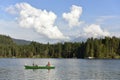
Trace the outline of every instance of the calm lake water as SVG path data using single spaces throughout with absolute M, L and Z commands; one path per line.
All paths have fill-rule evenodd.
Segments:
M 0 61 L 0 80 L 120 80 L 120 60 L 100 60 L 78 59 L 11 59 L 1 58 Z M 50 70 L 46 70 L 41 69 L 35 70 L 26 70 L 24 67 L 25 64 L 30 65 L 32 65 L 33 62 L 39 65 L 46 65 L 49 60 L 53 66 L 54 65 L 57 68 Z

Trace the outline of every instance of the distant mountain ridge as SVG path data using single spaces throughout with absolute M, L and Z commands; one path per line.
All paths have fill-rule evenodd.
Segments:
M 0 34 L 0 44 L 7 45 L 14 44 L 14 43 L 18 45 L 28 45 L 32 42 L 30 41 L 20 39 L 16 39 L 12 38 L 9 36 L 4 35 Z
M 19 45 L 28 45 L 32 42 L 30 41 L 20 39 L 16 39 L 12 38 L 13 42 Z
M 12 37 L 8 36 L 0 34 L 0 39 L 3 39 L 1 40 L 0 41 L 3 45 L 4 42 L 4 44 L 9 42 L 10 43 L 16 43 L 18 45 L 29 45 L 32 41 L 20 39 L 10 38 Z M 88 39 L 81 37 L 77 37 L 79 38 L 76 38 L 70 41 L 71 42 L 84 42 Z M 6 42 L 6 40 L 7 40 L 7 41 Z
M 82 37 L 78 37 L 70 41 L 73 42 L 84 42 L 88 39 L 83 37 Z

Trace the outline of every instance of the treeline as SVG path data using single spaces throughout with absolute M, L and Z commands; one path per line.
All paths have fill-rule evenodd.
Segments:
M 90 57 L 97 58 L 120 58 L 120 38 L 112 37 L 113 38 L 107 37 L 103 38 L 105 39 L 90 38 L 85 42 L 66 42 L 62 43 L 50 44 L 49 43 L 45 44 L 34 42 L 34 41 L 27 45 L 19 45 L 13 42 L 12 38 L 11 38 L 8 36 L 0 35 L 0 57 L 11 57 L 26 58 L 27 57 L 32 58 L 86 58 Z

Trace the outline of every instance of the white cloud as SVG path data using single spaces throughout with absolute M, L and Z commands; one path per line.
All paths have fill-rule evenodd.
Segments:
M 0 26 L 1 24 L 0 30 L 0 34 L 7 35 L 8 35 L 13 38 L 19 39 L 32 40 L 37 40 L 35 39 L 41 37 L 39 36 L 31 29 L 24 29 L 21 27 L 19 27 L 19 26 L 16 22 L 11 20 L 12 21 L 6 20 L 4 20 L 0 19 Z M 31 35 L 32 33 L 32 37 Z M 7 23 L 7 24 L 6 25 L 6 23 Z
M 98 38 L 99 37 L 110 36 L 110 33 L 101 29 L 100 25 L 92 24 L 91 25 L 86 27 L 82 30 L 84 30 L 84 36 L 89 37 Z
M 13 5 L 7 8 L 6 10 L 10 13 L 14 14 L 18 14 L 17 21 L 18 19 L 18 23 L 21 27 L 28 28 L 32 28 L 36 30 L 34 31 L 36 31 L 41 35 L 45 36 L 50 39 L 58 39 L 62 40 L 64 39 L 68 39 L 68 37 L 65 37 L 62 32 L 58 29 L 58 27 L 54 25 L 54 23 L 57 17 L 52 11 L 49 11 L 49 12 L 45 10 L 38 9 L 33 7 L 27 3 L 19 3 L 17 4 L 13 6 Z
M 106 20 L 115 18 L 115 16 L 101 16 L 97 18 L 95 24 L 92 24 L 88 26 L 86 26 L 87 24 L 87 22 L 81 26 L 82 21 L 79 20 L 82 13 L 82 7 L 74 5 L 73 4 L 71 8 L 69 13 L 63 13 L 62 16 L 68 23 L 68 25 L 67 25 L 65 21 L 63 20 L 57 22 L 60 24 L 56 24 L 60 26 L 56 26 L 55 24 L 55 21 L 57 17 L 57 15 L 51 11 L 48 11 L 35 8 L 30 5 L 26 3 L 20 3 L 18 4 L 9 6 L 11 7 L 6 8 L 6 11 L 10 13 L 16 15 L 17 13 L 17 20 L 20 27 L 18 29 L 21 28 L 20 32 L 24 28 L 28 28 L 31 30 L 25 29 L 23 30 L 27 31 L 25 30 L 31 31 L 33 28 L 38 34 L 39 32 L 39 36 L 37 33 L 37 37 L 35 32 L 32 32 L 30 36 L 29 32 L 23 33 L 21 37 L 19 33 L 19 36 L 20 38 L 24 37 L 25 38 L 29 38 L 31 35 L 35 37 L 32 37 L 30 39 L 34 38 L 34 39 L 36 38 L 37 41 L 43 40 L 45 42 L 51 41 L 52 42 L 60 41 L 65 40 L 70 40 L 69 38 L 73 39 L 74 38 L 79 36 L 80 34 L 80 37 L 87 38 L 93 37 L 95 38 L 107 36 L 115 36 L 119 34 L 111 33 L 102 29 L 100 25 L 95 25 L 97 24 L 104 23 Z M 79 26 L 74 28 L 68 28 L 68 26 L 69 24 L 69 27 Z M 17 34 L 13 34 L 14 35 L 18 36 Z M 66 35 L 70 37 L 68 37 L 64 36 Z M 108 27 L 106 27 L 109 31 Z M 15 33 L 17 32 L 17 30 L 16 28 L 16 32 Z M 29 36 L 26 35 L 28 34 Z M 85 26 L 87 27 L 84 27 Z
M 17 14 L 17 12 L 12 4 L 11 6 L 7 7 L 9 8 L 4 9 L 11 14 Z
M 62 17 L 63 15 L 63 17 L 68 23 L 70 27 L 77 26 L 79 26 L 82 22 L 79 21 L 79 19 L 82 13 L 82 7 L 74 5 L 73 4 L 70 10 L 72 10 L 68 13 L 63 13 Z

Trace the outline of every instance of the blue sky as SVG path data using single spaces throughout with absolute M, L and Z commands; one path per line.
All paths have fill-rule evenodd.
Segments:
M 30 40 L 32 40 L 40 42 L 51 42 L 64 41 L 68 41 L 78 37 L 91 37 L 110 36 L 115 36 L 120 37 L 120 4 L 120 0 L 1 0 L 0 7 L 0 34 L 3 34 L 12 36 L 14 38 Z M 44 29 L 44 32 L 41 32 L 40 28 L 33 25 L 31 25 L 35 27 L 30 28 L 26 28 L 26 25 L 22 25 L 22 27 L 17 23 L 23 22 L 18 20 L 22 18 L 19 16 L 23 16 L 20 13 L 21 11 L 16 14 L 11 14 L 10 11 L 12 9 L 8 8 L 12 5 L 12 8 L 15 8 L 15 5 L 18 4 L 21 6 L 21 3 L 26 3 L 25 5 L 29 4 L 32 8 L 30 9 L 34 8 L 39 11 L 40 10 L 44 12 L 43 10 L 46 10 L 48 14 L 51 11 L 54 15 L 53 17 L 46 15 L 48 17 L 53 18 L 53 22 L 49 22 L 52 23 L 53 23 L 50 28 L 47 26 L 45 27 L 49 29 Z M 69 17 L 68 14 L 71 13 L 72 15 L 72 11 L 71 8 L 73 8 L 72 4 L 73 5 L 75 5 L 80 14 L 78 15 L 77 19 L 72 20 L 69 19 L 72 19 L 67 17 Z M 64 12 L 67 16 L 66 16 L 63 17 Z M 40 17 L 38 18 L 42 21 L 43 21 Z M 42 24 L 42 26 L 46 25 L 47 23 L 46 24 Z M 58 34 L 60 35 L 53 35 L 55 34 L 59 33 Z M 81 23 L 77 25 L 77 23 L 78 22 Z M 55 31 L 53 34 L 52 31 Z M 46 32 L 50 32 L 50 34 L 48 33 Z M 77 22 L 76 22 L 74 21 L 77 20 Z M 22 6 L 21 9 L 23 9 Z M 82 8 L 82 10 L 79 9 Z M 7 8 L 8 10 L 8 11 L 6 10 Z M 69 22 L 73 21 L 72 22 L 72 23 Z M 38 23 L 39 25 L 41 24 L 39 23 Z M 97 30 L 99 31 L 94 31 Z

